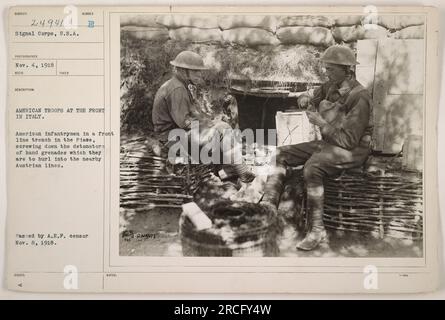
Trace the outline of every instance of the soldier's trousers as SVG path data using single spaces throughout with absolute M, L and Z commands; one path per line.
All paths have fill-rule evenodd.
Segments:
M 273 173 L 268 177 L 264 192 L 263 201 L 268 201 L 278 206 L 279 200 L 283 189 L 284 183 L 288 170 L 286 170 L 289 166 L 294 167 L 304 165 L 303 173 L 304 181 L 308 187 L 322 187 L 324 177 L 336 175 L 347 169 L 358 167 L 364 164 L 369 154 L 369 147 L 358 147 L 352 150 L 347 150 L 340 147 L 329 144 L 324 141 L 313 141 L 305 143 L 278 147 L 272 163 L 276 162 Z M 323 194 L 321 198 L 317 197 L 317 201 L 323 201 Z M 312 200 L 308 198 L 308 201 Z

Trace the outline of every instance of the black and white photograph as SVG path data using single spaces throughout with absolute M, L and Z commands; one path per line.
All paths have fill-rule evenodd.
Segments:
M 302 15 L 208 14 L 121 14 L 120 19 L 120 144 L 119 255 L 141 257 L 219 257 L 424 258 L 424 225 L 427 218 L 424 209 L 424 191 L 425 24 L 425 15 L 380 14 L 369 7 L 362 15 Z

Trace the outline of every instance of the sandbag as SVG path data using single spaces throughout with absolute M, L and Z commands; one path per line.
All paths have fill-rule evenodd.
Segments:
M 169 31 L 169 35 L 171 39 L 177 41 L 200 42 L 222 42 L 222 32 L 218 29 L 204 29 L 188 27 L 181 27 L 183 28 L 173 29 Z
M 335 26 L 348 26 L 361 25 L 363 17 L 362 15 L 347 15 L 343 16 L 335 16 L 331 18 L 335 21 L 334 22 Z
M 402 16 L 396 15 L 383 15 L 378 17 L 378 24 L 388 29 L 393 30 L 399 30 L 410 26 L 414 26 L 423 25 L 424 23 L 424 18 L 423 16 L 403 15 Z
M 424 26 L 422 25 L 420 26 L 413 26 L 402 29 L 401 30 L 394 33 L 394 38 L 397 39 L 423 39 L 424 37 Z
M 363 30 L 363 35 L 362 39 L 379 39 L 386 38 L 389 36 L 389 32 L 386 28 L 379 25 L 373 25 L 372 28 L 368 28 L 362 27 L 364 31 Z
M 397 29 L 397 25 L 395 20 L 395 16 L 393 15 L 381 15 L 383 16 L 378 16 L 377 23 L 379 25 L 391 30 Z
M 263 45 L 275 45 L 279 44 L 279 40 L 275 36 L 275 35 L 268 31 L 256 28 L 234 28 L 236 29 L 224 30 L 222 34 L 224 42 L 229 43 L 233 43 L 247 46 L 252 47 Z
M 344 26 L 340 27 L 335 27 L 332 32 L 334 38 L 339 42 L 350 42 L 364 39 L 364 35 L 365 29 L 361 26 Z
M 408 16 L 397 16 L 395 17 L 396 25 L 398 29 L 401 29 L 412 26 L 418 26 L 423 25 L 425 21 L 425 17 L 420 15 L 412 15 Z
M 355 53 L 357 49 L 357 42 L 344 42 L 342 45 L 347 47 L 354 51 Z
M 223 16 L 218 16 L 218 23 L 219 27 L 223 30 L 228 30 L 238 28 L 258 28 L 266 30 L 272 32 L 276 32 L 277 19 L 275 16 L 261 15 L 263 16 L 249 15 L 227 15 Z
M 218 28 L 217 17 L 210 15 L 206 16 L 200 15 L 181 15 L 178 14 L 174 15 L 166 15 L 158 16 L 156 20 L 157 23 L 162 25 L 170 29 L 175 29 L 185 27 L 192 27 L 206 29 L 213 29 Z
M 121 27 L 127 26 L 131 26 L 146 27 L 159 28 L 163 26 L 161 25 L 156 22 L 157 17 L 158 16 L 149 14 L 144 14 L 146 15 L 122 15 L 121 17 L 120 24 L 121 22 Z
M 169 34 L 168 29 L 164 28 L 154 28 L 144 27 L 126 26 L 121 29 L 122 32 L 127 36 L 132 38 L 139 39 L 158 41 L 165 41 L 169 39 Z
M 334 39 L 330 30 L 326 28 L 320 27 L 286 27 L 278 29 L 277 34 L 278 39 L 280 40 L 282 44 L 309 44 L 319 46 L 329 46 L 334 43 Z
M 325 16 L 315 16 L 302 15 L 298 16 L 284 16 L 279 18 L 278 27 L 298 26 L 319 27 L 330 27 L 334 24 L 334 20 L 332 18 Z
M 389 35 L 389 31 L 385 28 L 378 25 L 374 25 L 373 28 L 366 28 L 360 25 L 361 26 L 339 27 L 335 27 L 332 32 L 335 39 L 340 42 L 353 42 L 358 40 L 369 39 L 378 39 L 387 38 Z

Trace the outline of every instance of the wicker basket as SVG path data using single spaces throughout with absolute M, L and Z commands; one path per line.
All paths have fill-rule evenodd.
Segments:
M 280 223 L 277 217 L 260 205 L 244 202 L 230 202 L 226 201 L 216 204 L 211 210 L 209 215 L 214 225 L 211 229 L 198 231 L 194 227 L 188 218 L 182 214 L 179 222 L 180 236 L 182 244 L 183 256 L 230 256 L 234 257 L 259 256 L 274 256 L 278 255 L 278 251 L 277 236 L 280 231 Z M 256 226 L 250 226 L 246 228 L 239 228 L 235 227 L 237 221 L 252 219 L 261 219 L 261 223 Z M 240 212 L 245 218 L 235 217 L 231 214 L 234 212 Z M 227 222 L 224 227 L 218 226 L 218 222 L 223 220 Z M 228 215 L 223 216 L 224 212 Z
M 423 200 L 422 177 L 420 173 L 410 173 L 401 171 L 397 173 L 387 174 L 353 173 L 347 172 L 336 178 L 328 178 L 325 184 L 325 201 L 324 220 L 326 227 L 333 229 L 366 233 L 370 233 L 380 238 L 389 237 L 414 240 L 422 240 L 423 226 Z

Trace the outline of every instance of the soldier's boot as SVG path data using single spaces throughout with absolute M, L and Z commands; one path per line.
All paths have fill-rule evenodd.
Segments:
M 277 214 L 278 210 L 279 201 L 284 188 L 284 181 L 286 177 L 286 168 L 284 167 L 278 166 L 274 168 L 274 173 L 269 176 L 266 183 L 264 190 L 264 194 L 260 203 L 262 205 L 266 207 L 272 211 Z
M 309 224 L 311 226 L 310 230 L 306 235 L 304 239 L 298 243 L 296 247 L 301 250 L 308 251 L 312 250 L 316 248 L 322 243 L 328 241 L 327 233 L 323 223 L 323 207 L 324 191 L 322 186 L 316 186 L 314 187 L 308 187 L 307 190 L 308 218 L 310 219 Z

